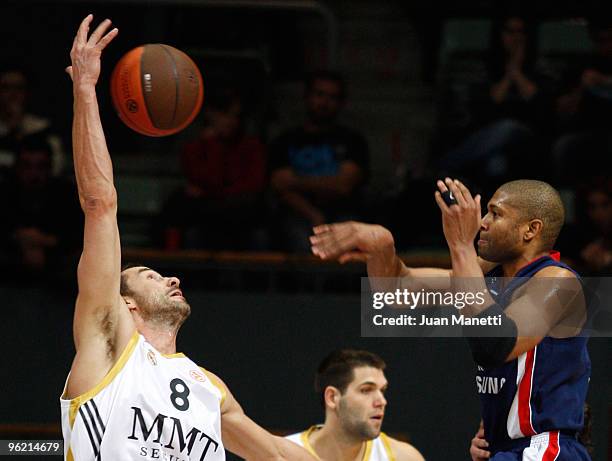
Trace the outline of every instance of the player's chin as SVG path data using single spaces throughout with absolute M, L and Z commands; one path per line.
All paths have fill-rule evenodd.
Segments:
M 477 241 L 477 251 L 478 255 L 484 259 L 489 260 L 490 255 L 491 251 L 490 244 L 488 241 L 482 239 Z
M 381 430 L 383 419 L 382 417 L 378 418 L 373 417 L 369 419 L 369 425 L 372 430 L 373 433 L 375 433 L 374 437 L 378 436 Z
M 171 297 L 171 301 L 174 306 L 175 306 L 177 310 L 184 311 L 186 311 L 188 315 L 189 314 L 191 310 L 190 306 L 186 299 L 184 297 L 180 296 L 173 296 L 175 297 Z

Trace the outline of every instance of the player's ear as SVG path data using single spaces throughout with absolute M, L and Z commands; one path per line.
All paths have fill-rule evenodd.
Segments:
M 326 407 L 328 407 L 332 409 L 336 409 L 339 403 L 341 395 L 340 391 L 336 388 L 332 386 L 326 386 L 324 393 L 324 398 Z
M 539 219 L 534 219 L 529 221 L 527 229 L 523 236 L 523 241 L 531 241 L 534 237 L 542 232 L 543 222 Z

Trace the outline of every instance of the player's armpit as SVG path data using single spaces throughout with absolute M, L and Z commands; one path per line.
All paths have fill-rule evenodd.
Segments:
M 225 391 L 225 398 L 221 407 L 221 423 L 223 444 L 231 452 L 249 461 L 315 461 L 314 457 L 301 447 L 285 439 L 273 435 L 257 424 L 246 415 L 223 381 L 213 374 L 219 384 Z
M 535 347 L 542 341 L 544 337 L 517 337 L 514 347 L 508 356 L 506 362 L 511 361 L 519 357 L 523 354 L 531 350 Z

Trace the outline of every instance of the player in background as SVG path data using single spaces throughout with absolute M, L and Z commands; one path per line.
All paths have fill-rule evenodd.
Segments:
M 391 438 L 381 431 L 387 403 L 385 393 L 388 384 L 384 372 L 386 364 L 379 356 L 368 351 L 352 350 L 348 349 L 333 352 L 324 359 L 319 366 L 315 379 L 315 390 L 320 397 L 325 413 L 325 424 L 312 426 L 308 430 L 286 437 L 303 447 L 319 459 L 342 461 L 423 461 L 421 454 L 410 444 Z

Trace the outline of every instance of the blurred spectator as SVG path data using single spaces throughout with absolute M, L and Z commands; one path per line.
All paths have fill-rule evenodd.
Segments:
M 582 234 L 579 256 L 579 260 L 590 274 L 600 274 L 609 273 L 612 268 L 612 178 L 606 177 L 590 183 L 587 187 L 583 188 L 579 195 L 579 207 L 584 210 L 585 219 L 581 228 Z
M 555 160 L 557 180 L 567 185 L 573 185 L 592 175 L 594 171 L 610 171 L 612 163 L 610 159 L 612 152 L 612 133 L 608 127 L 612 116 L 612 17 L 608 9 L 593 16 L 589 23 L 589 31 L 594 47 L 593 53 L 570 67 L 563 78 L 561 94 L 557 101 L 557 110 L 561 124 L 561 130 L 567 133 L 562 135 L 553 146 L 553 156 Z
M 335 122 L 346 98 L 345 81 L 337 74 L 325 70 L 311 74 L 306 82 L 305 89 L 306 119 L 303 125 L 289 130 L 280 135 L 270 146 L 271 186 L 280 199 L 280 214 L 282 235 L 287 249 L 294 251 L 310 251 L 309 238 L 313 226 L 323 223 L 356 218 L 362 205 L 361 190 L 368 174 L 369 164 L 367 143 L 362 135 Z
M 52 177 L 51 170 L 52 150 L 44 136 L 34 135 L 22 139 L 17 148 L 17 157 L 11 173 L 0 185 L 0 205 L 3 211 L 3 218 L 0 227 L 3 269 L 8 269 L 8 275 L 18 276 L 25 275 L 41 278 L 61 276 L 68 271 L 72 274 L 74 268 L 70 263 L 75 263 L 78 250 L 82 244 L 82 216 L 75 187 L 62 179 Z
M 243 128 L 243 106 L 239 94 L 231 88 L 209 98 L 205 116 L 205 126 L 201 129 L 199 137 L 186 145 L 181 154 L 183 171 L 187 180 L 186 186 L 172 196 L 164 208 L 162 218 L 166 248 L 249 249 L 260 249 L 262 245 L 261 229 L 264 219 L 262 201 L 266 168 L 265 147 L 257 137 L 247 135 Z
M 546 94 L 546 77 L 536 64 L 536 35 L 534 25 L 522 15 L 505 15 L 493 22 L 487 64 L 488 83 L 471 97 L 474 123 L 479 128 L 458 147 L 447 154 L 440 162 L 440 167 L 447 172 L 474 178 L 474 173 L 478 174 L 479 181 L 485 178 L 494 185 L 522 172 L 525 159 L 529 158 L 531 176 L 536 165 L 542 168 L 546 161 L 538 154 L 538 136 L 545 127 L 546 121 L 550 119 L 549 103 Z
M 52 150 L 52 174 L 57 177 L 64 169 L 65 157 L 60 137 L 52 131 L 51 122 L 47 119 L 27 112 L 28 83 L 25 71 L 17 67 L 5 67 L 0 72 L 0 168 L 5 171 L 14 165 L 19 144 L 24 137 L 35 134 L 45 136 Z

